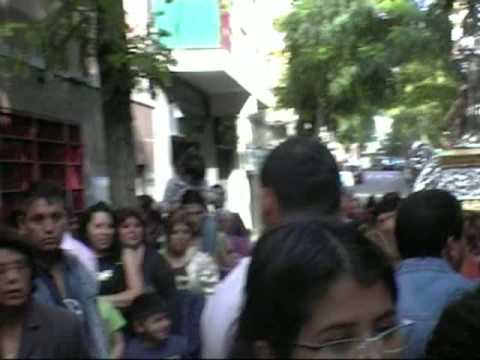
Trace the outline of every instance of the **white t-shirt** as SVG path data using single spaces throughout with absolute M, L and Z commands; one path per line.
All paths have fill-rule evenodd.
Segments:
M 244 289 L 246 285 L 248 270 L 251 262 L 251 258 L 245 258 L 239 264 L 215 289 L 215 293 L 208 299 L 202 314 L 201 325 L 202 347 L 203 351 L 202 358 L 206 359 L 213 358 L 218 359 L 227 358 L 231 349 L 236 331 L 236 323 L 241 313 L 245 298 Z
M 71 254 L 77 257 L 77 258 L 91 273 L 91 274 L 95 280 L 98 267 L 97 259 L 93 251 L 85 245 L 80 241 L 72 237 L 71 233 L 65 233 L 62 241 L 61 248 Z

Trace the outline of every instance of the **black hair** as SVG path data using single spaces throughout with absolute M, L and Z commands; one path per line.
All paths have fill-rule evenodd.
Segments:
M 198 152 L 197 150 L 192 148 L 186 151 L 179 161 L 179 168 L 181 175 L 190 177 L 194 184 L 194 185 L 198 185 L 204 180 L 205 176 L 205 162 L 202 156 Z
M 149 317 L 153 315 L 161 313 L 170 316 L 170 305 L 167 299 L 157 293 L 147 293 L 139 296 L 134 300 L 129 310 L 130 321 L 144 321 Z
M 65 194 L 61 187 L 55 183 L 50 181 L 39 181 L 31 184 L 25 195 L 23 203 L 23 212 L 27 213 L 31 205 L 38 200 L 44 199 L 49 203 L 57 203 L 62 204 L 66 212 L 65 203 Z
M 2 226 L 0 229 L 0 249 L 5 249 L 19 253 L 23 255 L 27 260 L 32 272 L 32 278 L 36 277 L 35 276 L 36 270 L 36 263 L 38 259 L 38 254 L 36 248 L 29 242 L 27 238 L 22 235 L 15 230 Z
M 191 190 L 187 190 L 183 195 L 181 201 L 182 206 L 196 204 L 200 205 L 204 208 L 206 209 L 206 202 L 203 196 L 199 191 Z
M 397 297 L 397 289 L 395 284 L 393 268 L 379 248 L 350 227 L 316 220 L 289 224 L 265 234 L 259 241 L 254 251 L 252 262 L 249 269 L 246 288 L 247 298 L 239 322 L 238 338 L 232 353 L 233 357 L 247 358 L 255 356 L 254 345 L 256 341 L 267 341 L 277 358 L 287 358 L 291 356 L 294 346 L 302 327 L 311 316 L 313 302 L 323 297 L 340 278 L 347 275 L 364 287 L 370 287 L 380 282 L 384 284 L 395 304 Z
M 112 219 L 114 226 L 115 222 L 115 214 L 113 210 L 104 202 L 98 202 L 98 203 L 88 208 L 81 216 L 79 225 L 78 238 L 88 246 L 91 247 L 90 240 L 88 236 L 88 225 L 96 213 L 105 213 L 109 214 Z M 113 254 L 119 254 L 120 250 L 120 245 L 118 241 L 114 238 L 111 246 L 109 252 Z
M 377 219 L 380 215 L 397 211 L 398 207 L 399 207 L 402 200 L 399 194 L 394 192 L 384 195 L 383 198 L 375 205 L 374 210 L 374 215 Z
M 402 259 L 422 257 L 442 257 L 442 253 L 448 241 L 452 236 L 454 240 L 461 240 L 463 231 L 463 215 L 461 205 L 457 199 L 453 195 L 446 191 L 440 190 L 427 190 L 412 194 L 407 199 L 403 200 L 397 213 L 396 237 L 397 239 L 399 252 Z
M 477 336 L 480 332 L 480 289 L 467 294 L 461 299 L 447 307 L 444 311 L 434 331 L 430 341 L 427 346 L 426 354 L 426 358 L 432 359 L 447 358 L 466 359 L 472 357 L 480 352 L 480 343 Z
M 374 209 L 376 207 L 377 203 L 376 199 L 374 195 L 371 195 L 368 199 L 367 203 L 365 207 L 367 208 L 365 209 Z
M 147 195 L 141 195 L 137 197 L 138 205 L 139 203 L 139 208 L 145 213 L 147 213 L 151 211 L 153 207 L 154 201 L 154 200 L 151 196 Z
M 115 213 L 115 238 L 114 242 L 116 247 L 120 248 L 122 247 L 121 242 L 119 236 L 119 230 L 120 226 L 130 218 L 134 218 L 139 221 L 143 229 L 143 238 L 142 242 L 146 244 L 146 226 L 145 221 L 141 214 L 137 209 L 129 207 L 119 209 Z
M 118 210 L 117 210 L 115 214 L 115 227 L 117 228 L 127 220 L 130 218 L 134 218 L 138 220 L 141 223 L 142 227 L 145 227 L 145 223 L 143 217 L 142 217 L 140 212 L 134 208 L 123 208 Z
M 5 221 L 5 223 L 7 226 L 18 230 L 20 227 L 22 218 L 24 217 L 24 212 L 19 209 L 15 209 L 10 212 Z
M 167 241 L 169 241 L 172 234 L 174 230 L 175 225 L 180 224 L 184 224 L 189 228 L 192 233 L 194 232 L 192 227 L 189 221 L 188 220 L 188 216 L 187 214 L 184 210 L 180 209 L 175 211 L 168 217 L 166 224 L 166 229 Z
M 335 159 L 327 148 L 316 138 L 297 136 L 287 140 L 272 151 L 265 160 L 261 174 L 261 182 L 263 187 L 271 189 L 277 197 L 281 210 L 286 213 L 300 213 L 311 212 L 322 215 L 334 215 L 339 211 L 341 195 L 341 183 L 338 169 Z

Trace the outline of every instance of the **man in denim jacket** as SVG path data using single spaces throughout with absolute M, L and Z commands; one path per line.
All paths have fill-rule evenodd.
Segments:
M 24 217 L 21 222 L 21 229 L 29 238 L 38 250 L 40 261 L 34 281 L 35 286 L 34 299 L 41 304 L 55 306 L 68 310 L 77 316 L 82 322 L 91 357 L 96 358 L 105 358 L 107 354 L 107 345 L 102 323 L 96 306 L 97 286 L 95 280 L 90 273 L 75 256 L 62 251 L 60 247 L 67 223 L 63 192 L 53 183 L 37 183 L 32 186 L 24 203 Z
M 396 276 L 399 289 L 398 313 L 401 318 L 415 321 L 408 343 L 407 358 L 419 358 L 424 357 L 426 346 L 443 311 L 448 305 L 458 299 L 467 292 L 472 290 L 478 285 L 466 279 L 456 272 L 462 263 L 465 252 L 465 246 L 462 238 L 463 228 L 463 219 L 461 205 L 454 196 L 447 192 L 439 190 L 416 192 L 402 203 L 398 212 L 396 234 L 399 250 L 402 260 L 397 270 Z

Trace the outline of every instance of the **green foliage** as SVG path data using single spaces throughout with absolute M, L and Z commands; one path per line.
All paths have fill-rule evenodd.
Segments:
M 458 83 L 450 63 L 451 45 L 450 37 L 451 25 L 446 12 L 439 4 L 435 4 L 426 11 L 421 11 L 413 0 L 297 0 L 291 13 L 278 24 L 280 30 L 284 32 L 288 67 L 281 84 L 276 91 L 281 107 L 294 107 L 302 118 L 312 119 L 320 108 L 325 125 L 337 130 L 340 139 L 347 142 L 367 141 L 373 130 L 373 116 L 384 112 L 394 117 L 399 128 L 436 137 L 443 125 L 440 121 L 455 98 Z
M 146 35 L 134 35 L 124 22 L 123 14 L 119 14 L 115 11 L 110 11 L 114 6 L 111 0 L 71 0 L 67 1 L 50 1 L 45 13 L 47 14 L 41 21 L 21 22 L 10 22 L 2 25 L 0 32 L 0 38 L 5 42 L 10 44 L 13 51 L 18 54 L 20 59 L 33 53 L 41 55 L 45 62 L 46 70 L 68 70 L 69 48 L 73 43 L 80 44 L 82 52 L 80 55 L 84 60 L 89 57 L 96 56 L 100 39 L 110 41 L 115 49 L 114 53 L 109 55 L 107 60 L 113 71 L 119 71 L 126 66 L 130 69 L 131 76 L 135 79 L 147 78 L 157 85 L 163 85 L 168 79 L 168 65 L 174 63 L 169 50 L 159 41 L 169 34 L 165 32 L 152 32 Z M 98 9 L 103 9 L 103 29 L 121 29 L 126 37 L 126 46 L 115 46 L 115 42 L 122 39 L 122 34 L 103 34 L 99 37 L 98 18 Z

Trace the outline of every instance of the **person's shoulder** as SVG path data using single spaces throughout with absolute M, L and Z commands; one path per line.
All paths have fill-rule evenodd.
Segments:
M 251 259 L 252 258 L 248 257 L 241 260 L 241 261 L 220 284 L 218 284 L 215 290 L 215 294 L 211 296 L 216 298 L 227 296 L 229 297 L 232 296 L 232 292 L 242 292 L 246 282 L 248 271 L 251 263 Z
M 124 356 L 125 359 L 134 358 L 141 358 L 145 349 L 143 345 L 140 341 L 136 336 L 132 336 L 134 337 L 128 337 L 126 343 L 125 347 Z
M 187 351 L 188 349 L 188 337 L 173 335 L 169 337 L 168 341 L 168 345 L 169 349 L 178 351 L 183 353 Z
M 35 312 L 35 317 L 46 323 L 44 324 L 49 324 L 57 326 L 63 329 L 70 329 L 74 326 L 79 324 L 79 319 L 71 312 L 61 308 L 35 302 L 32 304 L 31 311 Z
M 457 273 L 451 276 L 451 283 L 455 286 L 452 286 L 453 290 L 459 292 L 466 292 L 474 290 L 478 288 L 479 288 L 480 284 L 478 281 L 468 279 L 462 275 L 458 273 Z
M 75 279 L 80 281 L 79 286 L 82 286 L 83 291 L 88 292 L 92 295 L 96 295 L 97 291 L 97 284 L 96 280 L 91 272 L 76 256 L 71 254 L 67 252 L 64 252 L 64 260 L 69 272 L 70 272 Z
M 93 257 L 93 251 L 86 245 L 80 240 L 76 238 L 71 234 L 69 233 L 65 233 L 62 240 L 62 248 L 68 250 L 72 249 L 73 250 L 79 250 L 87 254 L 91 254 Z
M 188 340 L 186 337 L 174 335 L 171 335 L 168 339 L 166 343 L 157 349 L 157 354 L 159 358 L 184 358 L 188 356 L 189 348 L 188 344 Z
M 145 254 L 144 256 L 145 262 L 149 262 L 158 266 L 164 267 L 168 267 L 168 264 L 166 259 L 165 258 L 164 254 L 161 253 L 152 246 L 148 245 L 145 249 Z
M 201 265 L 208 264 L 215 260 L 208 254 L 203 252 L 196 249 L 190 248 L 188 251 L 191 253 L 187 253 L 189 258 L 191 258 L 191 262 L 194 263 Z

